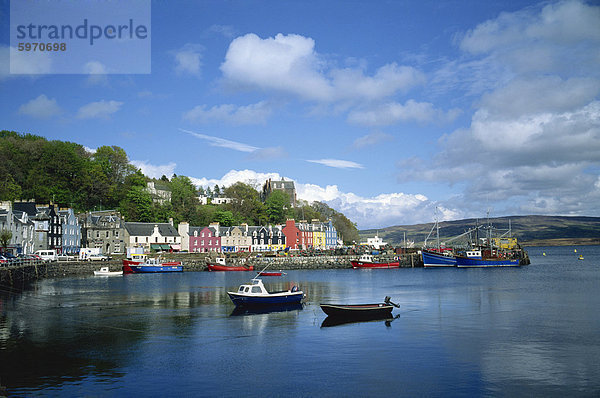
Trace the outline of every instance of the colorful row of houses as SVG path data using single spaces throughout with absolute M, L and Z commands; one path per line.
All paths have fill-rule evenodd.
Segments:
M 7 249 L 15 254 L 30 254 L 40 250 L 54 249 L 59 254 L 77 255 L 81 248 L 94 248 L 105 254 L 125 254 L 128 248 L 138 247 L 147 250 L 201 252 L 260 252 L 286 250 L 331 249 L 340 246 L 336 230 L 331 221 L 323 222 L 318 220 L 304 221 L 287 220 L 286 225 L 250 226 L 246 224 L 228 227 L 214 223 L 207 226 L 191 226 L 184 221 L 175 229 L 172 220 L 168 223 L 152 223 L 124 222 L 119 212 L 112 210 L 90 212 L 75 215 L 72 209 L 57 209 L 54 205 L 41 206 L 31 202 L 1 202 L 0 207 L 0 230 L 8 230 L 12 234 Z
M 285 225 L 251 226 L 246 224 L 228 227 L 220 226 L 217 222 L 205 227 L 194 227 L 186 223 L 179 223 L 178 230 L 182 240 L 182 250 L 192 252 L 255 252 L 276 251 L 288 249 L 295 250 L 320 249 L 324 250 L 336 248 L 342 244 L 338 240 L 337 232 L 331 221 L 323 222 L 317 220 L 297 222 L 290 218 Z

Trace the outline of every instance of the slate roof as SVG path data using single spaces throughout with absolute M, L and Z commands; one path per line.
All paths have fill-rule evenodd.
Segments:
M 159 233 L 163 236 L 172 236 L 176 237 L 180 235 L 177 230 L 171 224 L 167 223 L 152 223 L 130 222 L 125 222 L 125 228 L 130 236 L 151 236 L 154 231 L 154 226 L 157 225 L 159 230 Z

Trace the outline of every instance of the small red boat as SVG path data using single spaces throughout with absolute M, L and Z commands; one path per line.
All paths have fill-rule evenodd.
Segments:
M 257 274 L 257 276 L 280 276 L 285 275 L 285 273 L 281 271 L 275 272 L 277 271 L 262 271 Z
M 362 268 L 371 269 L 394 268 L 399 268 L 400 264 L 399 261 L 389 262 L 378 262 L 373 260 L 373 256 L 369 254 L 364 254 L 357 260 L 351 260 L 352 267 L 355 269 Z
M 210 262 L 207 263 L 208 271 L 254 271 L 254 267 L 251 265 L 234 266 L 226 265 L 224 258 L 217 258 L 215 262 L 212 263 Z

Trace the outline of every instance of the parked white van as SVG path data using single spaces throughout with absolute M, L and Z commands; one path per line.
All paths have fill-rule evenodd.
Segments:
M 50 262 L 59 260 L 58 259 L 58 258 L 56 250 L 39 250 L 34 254 L 37 254 L 42 260 L 46 261 L 50 261 Z

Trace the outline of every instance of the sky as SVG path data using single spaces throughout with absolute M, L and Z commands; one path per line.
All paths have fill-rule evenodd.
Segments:
M 364 229 L 402 225 L 485 216 L 542 215 L 600 216 L 600 3 L 580 1 L 378 1 L 358 0 L 334 1 L 183 0 L 147 2 L 152 11 L 146 42 L 150 50 L 144 73 L 144 52 L 134 57 L 142 62 L 141 73 L 130 73 L 109 62 L 111 57 L 134 69 L 121 55 L 104 54 L 80 67 L 72 60 L 73 73 L 58 73 L 47 54 L 42 54 L 18 73 L 11 73 L 17 54 L 11 37 L 9 0 L 0 0 L 0 128 L 83 144 L 90 151 L 105 145 L 116 145 L 126 150 L 131 162 L 151 177 L 185 175 L 201 186 L 228 186 L 239 180 L 260 187 L 267 178 L 294 180 L 299 199 L 325 202 Z

